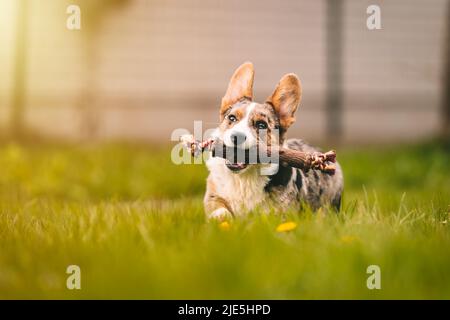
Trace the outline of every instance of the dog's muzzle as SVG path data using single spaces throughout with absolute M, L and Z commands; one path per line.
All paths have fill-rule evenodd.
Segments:
M 242 163 L 233 163 L 228 160 L 225 160 L 225 163 L 228 169 L 234 172 L 238 172 L 244 169 L 248 166 L 248 164 Z

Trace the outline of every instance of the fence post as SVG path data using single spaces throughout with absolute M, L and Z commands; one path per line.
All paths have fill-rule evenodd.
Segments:
M 17 0 L 16 11 L 16 23 L 15 46 L 15 58 L 13 80 L 12 108 L 11 113 L 10 130 L 13 137 L 20 138 L 24 133 L 24 115 L 25 107 L 26 85 L 26 66 L 27 59 L 26 55 L 27 51 L 26 49 L 28 32 L 28 0 Z
M 445 139 L 450 140 L 450 1 L 447 1 L 447 5 L 446 26 L 446 34 L 444 37 L 444 45 L 443 54 L 444 64 L 442 94 L 443 94 L 442 101 L 442 125 L 441 136 Z
M 326 128 L 327 140 L 336 143 L 340 141 L 342 137 L 342 58 L 343 28 L 342 24 L 343 16 L 343 1 L 331 0 L 326 0 L 326 104 L 325 108 L 326 114 Z

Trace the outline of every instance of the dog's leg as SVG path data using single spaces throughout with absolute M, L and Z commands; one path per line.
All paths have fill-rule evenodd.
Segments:
M 207 192 L 205 196 L 204 204 L 206 213 L 208 218 L 211 219 L 224 220 L 232 218 L 233 214 L 231 210 L 226 202 L 226 200 L 214 194 Z
M 209 178 L 207 184 L 207 189 L 204 200 L 204 205 L 206 214 L 209 219 L 225 220 L 233 217 L 233 213 L 231 208 L 226 200 L 215 193 L 215 187 L 213 182 Z
M 228 220 L 232 218 L 232 215 L 229 210 L 223 207 L 222 207 L 215 210 L 208 214 L 208 219 L 223 221 L 224 220 Z

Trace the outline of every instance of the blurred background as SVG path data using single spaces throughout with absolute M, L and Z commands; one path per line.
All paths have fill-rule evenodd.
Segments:
M 450 0 L 347 0 L 244 0 L 0 0 L 0 298 L 152 298 L 229 299 L 337 298 L 364 299 L 421 298 L 450 299 L 450 256 L 441 250 L 450 246 Z M 176 165 L 170 160 L 171 134 L 178 127 L 193 131 L 194 120 L 203 120 L 203 130 L 217 126 L 220 102 L 233 71 L 244 61 L 252 61 L 256 67 L 255 100 L 262 103 L 285 73 L 297 72 L 303 84 L 303 102 L 288 136 L 304 138 L 323 147 L 336 148 L 345 176 L 345 197 L 340 215 L 311 215 L 308 210 L 285 215 L 251 215 L 246 219 L 234 219 L 226 231 L 206 221 L 202 203 L 207 173 L 205 165 Z M 366 267 L 375 263 L 383 269 L 382 290 L 366 290 Z M 66 290 L 66 267 L 74 264 L 82 267 L 82 290 Z M 381 9 L 381 30 L 367 29 L 368 6 L 377 4 Z M 69 30 L 66 22 L 74 14 L 67 7 L 76 4 L 81 10 L 81 30 Z M 277 233 L 277 226 L 289 220 L 299 226 L 287 234 Z
M 356 144 L 416 141 L 447 134 L 450 122 L 449 91 L 449 0 L 435 0 L 431 3 L 419 0 L 371 1 L 229 0 L 202 1 L 196 0 L 76 0 L 69 1 L 1 0 L 0 8 L 0 130 L 4 136 L 41 136 L 75 140 L 97 140 L 112 139 L 169 142 L 171 132 L 177 128 L 193 129 L 193 120 L 204 120 L 204 129 L 216 126 L 220 100 L 235 68 L 245 61 L 252 61 L 255 66 L 255 98 L 262 102 L 272 91 L 283 74 L 293 72 L 298 73 L 303 85 L 303 99 L 296 124 L 291 129 L 290 136 L 301 136 L 312 142 L 334 141 Z M 81 7 L 81 30 L 66 29 L 67 8 L 71 3 Z M 382 30 L 369 30 L 366 25 L 368 5 L 380 5 Z

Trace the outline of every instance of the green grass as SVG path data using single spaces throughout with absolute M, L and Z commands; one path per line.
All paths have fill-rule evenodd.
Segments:
M 344 169 L 346 188 L 342 212 L 338 215 L 314 214 L 310 212 L 262 215 L 256 212 L 245 218 L 233 220 L 229 231 L 205 220 L 202 204 L 206 171 L 203 165 L 175 166 L 170 161 L 170 149 L 135 145 L 109 144 L 90 146 L 38 145 L 3 143 L 0 147 L 0 298 L 106 298 L 195 299 L 260 298 L 264 299 L 343 298 L 450 298 L 450 168 L 450 150 L 448 145 L 437 143 L 379 149 L 341 150 L 338 157 Z M 81 290 L 67 290 L 65 269 L 72 264 L 81 266 Z M 381 268 L 381 290 L 368 290 L 366 286 L 366 268 L 373 263 Z M 293 221 L 298 225 L 293 231 L 277 233 L 276 227 L 284 221 Z

